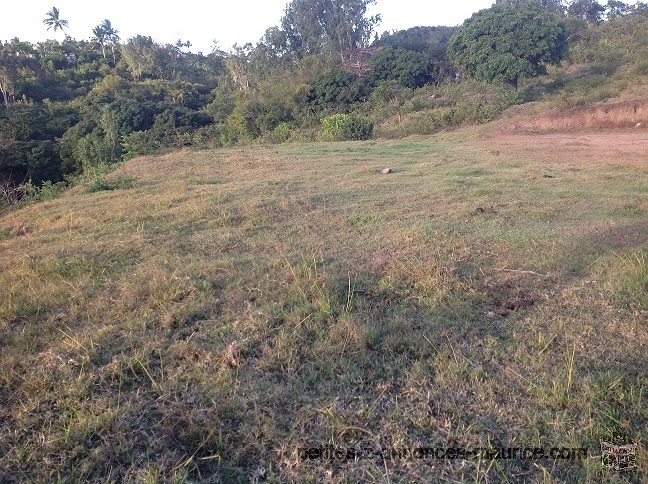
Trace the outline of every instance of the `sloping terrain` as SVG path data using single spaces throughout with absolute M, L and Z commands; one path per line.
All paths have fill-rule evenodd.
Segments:
M 648 100 L 641 99 L 618 102 L 602 103 L 591 106 L 576 107 L 569 109 L 555 109 L 545 113 L 517 119 L 503 128 L 505 130 L 517 131 L 521 130 L 541 132 L 548 131 L 568 131 L 602 129 L 637 129 L 642 131 L 645 137 L 645 131 L 648 127 Z
M 398 141 L 298 144 L 192 151 L 133 159 L 110 176 L 136 179 L 135 187 L 86 193 L 81 186 L 54 200 L 25 206 L 0 218 L 0 482 L 48 481 L 357 482 L 522 482 L 639 482 L 646 471 L 648 298 L 648 148 L 643 131 L 564 134 L 505 133 L 491 126 Z M 546 455 L 525 459 L 492 459 L 493 455 L 397 454 L 419 447 L 464 449 L 539 448 L 588 448 L 585 454 Z M 637 470 L 621 473 L 602 465 L 600 440 L 638 444 Z

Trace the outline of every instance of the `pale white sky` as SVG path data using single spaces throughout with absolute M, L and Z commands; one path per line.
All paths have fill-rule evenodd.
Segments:
M 161 0 L 110 0 L 103 2 L 93 2 L 86 0 L 24 0 L 12 1 L 4 0 L 0 14 L 0 42 L 17 37 L 24 41 L 37 42 L 52 38 L 62 40 L 64 36 L 59 30 L 55 33 L 42 23 L 52 6 L 59 8 L 61 18 L 69 21 L 68 35 L 78 40 L 92 38 L 92 29 L 106 19 L 110 19 L 123 41 L 138 34 L 149 35 L 158 43 L 174 43 L 179 39 L 192 41 L 192 52 L 211 53 L 214 39 L 218 41 L 218 46 L 226 51 L 235 43 L 242 45 L 248 42 L 256 43 L 263 35 L 267 28 L 278 25 L 289 0 L 183 0 L 172 2 Z M 491 6 L 495 0 L 378 0 L 377 5 L 371 7 L 371 14 L 382 13 L 383 21 L 377 28 L 378 32 L 404 29 L 416 26 L 459 25 L 474 12 Z

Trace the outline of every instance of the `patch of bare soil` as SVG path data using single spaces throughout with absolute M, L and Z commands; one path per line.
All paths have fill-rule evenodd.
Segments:
M 648 168 L 648 134 L 644 131 L 632 131 L 561 133 L 514 133 L 498 131 L 493 132 L 479 142 L 482 147 L 492 153 L 523 161 L 528 160 L 532 161 L 581 163 L 585 164 L 598 163 L 615 163 L 639 166 Z
M 613 103 L 607 103 L 584 107 L 577 107 L 565 110 L 555 110 L 545 113 L 516 119 L 500 129 L 505 132 L 533 131 L 545 132 L 573 130 L 604 129 L 626 129 L 630 128 L 640 130 L 648 130 L 648 100 L 644 99 L 633 100 Z

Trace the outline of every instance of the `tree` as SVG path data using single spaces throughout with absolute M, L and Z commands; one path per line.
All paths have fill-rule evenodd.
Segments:
M 447 27 L 443 26 L 431 27 L 418 26 L 406 30 L 402 30 L 390 33 L 385 31 L 381 37 L 373 42 L 372 46 L 379 47 L 383 46 L 398 49 L 404 49 L 428 54 L 434 60 L 439 61 L 444 58 L 449 40 L 457 32 L 457 27 Z
M 500 5 L 500 4 L 523 5 L 531 3 L 544 10 L 559 14 L 564 14 L 565 8 L 562 0 L 496 0 L 495 4 Z
M 113 59 L 114 61 L 115 53 L 114 48 L 120 39 L 118 35 L 118 30 L 114 29 L 109 19 L 105 19 L 102 23 L 93 29 L 94 38 L 92 40 L 99 44 L 102 50 L 102 54 L 105 59 L 106 55 L 106 47 L 110 45 L 113 55 Z
M 368 97 L 370 93 L 370 89 L 366 80 L 359 78 L 343 70 L 337 68 L 320 75 L 312 81 L 310 92 L 308 94 L 308 103 L 317 110 L 322 110 L 334 113 L 347 112 L 351 104 L 362 101 Z
M 10 42 L 0 43 L 0 93 L 2 96 L 2 101 L 8 111 L 10 101 L 15 101 L 17 91 L 21 91 L 20 86 L 24 87 L 26 79 L 35 78 L 38 67 L 38 61 L 36 58 L 36 53 L 31 45 L 15 38 Z
M 433 66 L 432 59 L 426 54 L 400 48 L 394 49 L 389 47 L 382 50 L 371 59 L 372 76 L 375 81 L 396 80 L 402 86 L 408 88 L 416 88 L 421 87 L 432 81 L 432 74 Z
M 9 100 L 15 96 L 15 79 L 18 77 L 20 69 L 20 60 L 17 54 L 10 44 L 0 45 L 0 92 L 2 95 L 3 101 L 7 110 L 9 109 Z
M 568 16 L 569 16 L 584 20 L 591 23 L 598 23 L 601 21 L 603 12 L 605 12 L 605 7 L 600 4 L 595 0 L 573 0 L 569 5 L 567 9 Z
M 130 40 L 126 44 L 121 46 L 122 60 L 126 65 L 131 74 L 135 80 L 140 80 L 145 76 L 153 77 L 156 65 L 156 47 L 151 36 L 146 36 L 138 35 Z
M 630 14 L 633 10 L 632 6 L 620 1 L 616 0 L 608 0 L 606 10 L 606 18 L 609 19 L 615 18 L 623 16 Z
M 48 31 L 53 27 L 55 32 L 60 29 L 60 30 L 64 31 L 64 28 L 68 28 L 68 21 L 60 18 L 60 11 L 56 7 L 52 7 L 51 11 L 47 12 L 47 18 L 42 22 L 46 25 L 48 25 Z
M 546 73 L 546 64 L 557 64 L 567 52 L 567 44 L 564 23 L 556 16 L 530 3 L 519 6 L 507 4 L 494 6 L 476 13 L 465 22 L 449 43 L 448 54 L 452 62 L 470 76 L 487 81 L 503 81 L 517 88 L 519 78 L 533 77 Z
M 366 17 L 367 6 L 376 4 L 376 0 L 293 0 L 286 8 L 284 16 L 281 20 L 281 25 L 286 34 L 287 43 L 290 50 L 300 58 L 309 55 L 330 54 L 366 46 L 369 41 L 374 27 L 380 20 L 380 16 Z
M 648 3 L 638 1 L 635 5 L 632 13 L 640 15 L 647 15 L 648 17 Z

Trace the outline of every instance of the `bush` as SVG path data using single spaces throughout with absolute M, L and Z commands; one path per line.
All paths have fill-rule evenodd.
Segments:
M 64 181 L 53 183 L 50 181 L 46 181 L 39 187 L 34 189 L 34 199 L 41 201 L 55 199 L 68 188 L 68 183 Z
M 292 128 L 290 124 L 285 122 L 281 122 L 272 131 L 268 132 L 266 136 L 269 141 L 274 144 L 284 143 L 289 140 L 291 136 L 291 132 Z
M 390 80 L 395 80 L 401 85 L 407 88 L 414 88 L 421 87 L 433 81 L 432 75 L 433 67 L 432 59 L 426 54 L 403 49 L 393 49 L 388 47 L 375 55 L 371 60 L 372 72 L 372 76 L 375 82 Z
M 365 140 L 370 139 L 373 135 L 374 124 L 371 120 L 357 115 L 338 114 L 329 116 L 322 119 L 322 132 L 321 137 L 323 140 L 334 141 L 360 140 Z
M 137 177 L 126 177 L 119 175 L 108 180 L 103 176 L 98 176 L 90 181 L 83 193 L 87 194 L 102 191 L 107 191 L 119 189 L 127 189 L 134 188 L 137 184 Z
M 257 135 L 256 129 L 243 114 L 236 110 L 227 118 L 225 125 L 225 137 L 233 142 L 242 141 L 248 141 L 254 139 Z
M 334 115 L 328 116 L 321 120 L 322 126 L 322 139 L 326 141 L 331 141 L 340 140 L 341 127 L 344 120 L 349 115 L 341 114 Z
M 344 120 L 341 127 L 341 136 L 343 140 L 369 140 L 373 135 L 374 123 L 370 120 L 363 117 L 351 115 Z
M 340 69 L 335 69 L 317 77 L 313 82 L 310 91 L 307 95 L 308 104 L 317 110 L 340 111 L 345 111 L 353 104 L 360 102 L 368 98 L 371 90 L 369 84 L 366 79 L 360 78 Z
M 122 143 L 125 152 L 123 156 L 124 160 L 128 160 L 140 155 L 148 154 L 153 152 L 160 147 L 152 143 L 148 140 L 147 132 L 143 131 L 134 131 L 122 137 Z
M 102 191 L 108 191 L 118 189 L 127 189 L 134 188 L 137 183 L 137 177 L 116 175 L 107 180 L 107 175 L 116 168 L 116 164 L 98 164 L 94 166 L 86 167 L 81 176 L 76 180 L 85 186 L 83 193 L 87 194 Z

